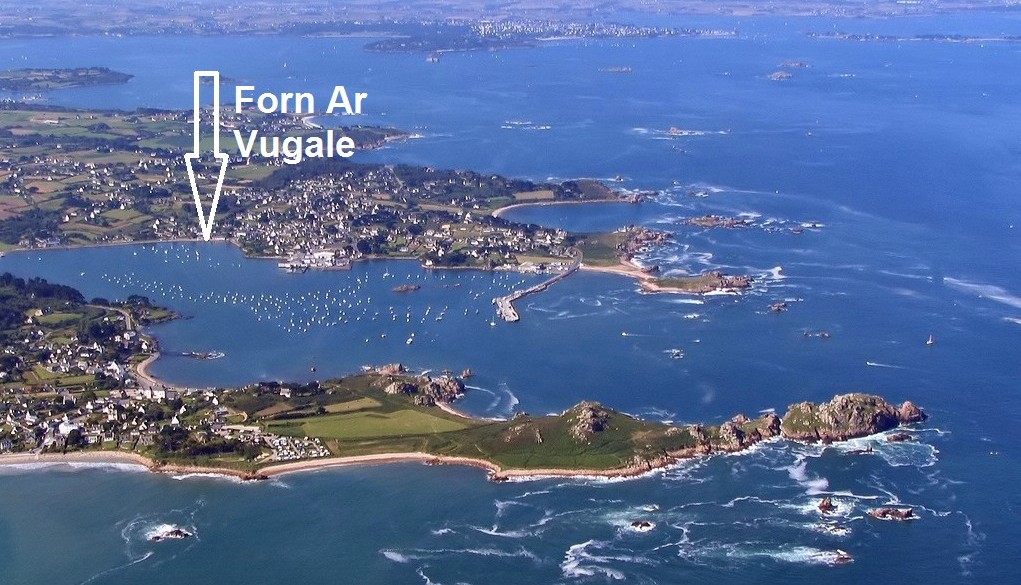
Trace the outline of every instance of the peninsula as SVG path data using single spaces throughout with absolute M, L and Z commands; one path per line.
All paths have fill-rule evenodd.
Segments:
M 518 205 L 607 201 L 639 203 L 647 194 L 620 192 L 592 179 L 539 182 L 454 169 L 355 162 L 343 159 L 309 159 L 294 165 L 277 165 L 227 149 L 231 158 L 217 215 L 217 231 L 250 256 L 278 258 L 280 268 L 294 273 L 314 269 L 342 269 L 361 259 L 386 258 L 416 259 L 426 268 L 504 269 L 553 274 L 550 283 L 577 268 L 607 270 L 638 278 L 647 292 L 701 293 L 747 288 L 750 278 L 716 273 L 658 276 L 656 267 L 639 268 L 633 258 L 652 247 L 668 243 L 672 234 L 633 227 L 606 234 L 580 234 L 507 220 L 501 212 Z M 101 245 L 116 243 L 195 240 L 200 234 L 182 154 L 191 145 L 188 112 L 149 110 L 129 112 L 67 109 L 0 103 L 0 131 L 10 134 L 8 156 L 0 159 L 0 183 L 7 195 L 0 195 L 0 250 Z M 277 135 L 315 136 L 324 132 L 319 125 L 292 114 L 239 114 L 228 108 L 220 111 L 224 129 L 260 131 Z M 362 149 L 373 149 L 411 136 L 393 128 L 350 126 L 339 129 Z
M 750 286 L 752 281 L 749 276 L 730 276 L 718 271 L 709 271 L 694 275 L 679 275 L 661 276 L 659 265 L 641 266 L 635 262 L 635 257 L 652 248 L 665 245 L 674 237 L 671 233 L 638 226 L 628 226 L 614 232 L 606 234 L 587 234 L 580 236 L 577 245 L 582 258 L 582 269 L 620 274 L 638 279 L 642 290 L 646 292 L 675 292 L 691 294 L 703 294 L 716 291 L 723 292 L 737 292 Z
M 114 71 L 104 67 L 90 67 L 88 68 L 58 69 L 44 69 L 40 68 L 8 70 L 0 71 L 0 91 L 13 92 L 40 91 L 127 83 L 134 75 Z
M 796 405 L 782 418 L 771 413 L 752 420 L 740 414 L 718 425 L 674 425 L 642 420 L 594 402 L 582 402 L 558 415 L 538 416 L 521 413 L 506 421 L 483 420 L 458 414 L 448 407 L 464 390 L 463 382 L 452 376 L 431 377 L 409 373 L 395 364 L 350 377 L 309 384 L 262 384 L 239 389 L 185 393 L 168 400 L 142 398 L 126 389 L 78 403 L 73 397 L 58 419 L 40 416 L 53 402 L 39 401 L 35 410 L 11 412 L 11 432 L 19 441 L 7 451 L 35 453 L 0 457 L 0 463 L 57 460 L 65 456 L 101 459 L 103 455 L 143 463 L 154 471 L 222 473 L 248 479 L 261 479 L 280 473 L 330 466 L 401 461 L 470 465 L 487 469 L 495 482 L 515 477 L 555 476 L 634 477 L 690 458 L 743 451 L 761 441 L 779 437 L 801 440 L 862 437 L 923 420 L 925 415 L 910 403 L 895 408 L 877 395 L 847 394 L 812 408 L 831 413 L 832 421 L 811 427 L 811 437 L 799 416 L 804 405 Z M 111 411 L 135 430 L 117 435 L 109 426 Z

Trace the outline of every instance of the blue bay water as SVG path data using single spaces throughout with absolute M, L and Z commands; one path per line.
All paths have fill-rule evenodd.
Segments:
M 304 582 L 468 583 L 745 581 L 781 577 L 788 581 L 854 583 L 872 579 L 1004 582 L 1013 571 L 1007 554 L 1018 537 L 1016 483 L 1021 477 L 1011 425 L 1019 409 L 1021 306 L 1018 188 L 1018 46 L 1006 44 L 850 43 L 806 39 L 801 32 L 833 28 L 907 34 L 942 32 L 1016 34 L 1016 18 L 987 16 L 875 21 L 704 19 L 704 25 L 741 29 L 742 39 L 569 43 L 531 50 L 455 55 L 428 65 L 420 55 L 365 54 L 358 39 L 58 39 L 0 42 L 3 66 L 104 65 L 138 75 L 125 86 L 54 93 L 51 102 L 90 107 L 189 107 L 191 70 L 210 67 L 268 90 L 310 89 L 325 97 L 337 82 L 371 92 L 367 121 L 414 129 L 424 137 L 364 155 L 360 159 L 462 167 L 529 177 L 622 177 L 622 187 L 662 191 L 648 203 L 525 208 L 507 214 L 513 219 L 589 232 L 639 223 L 676 232 L 675 242 L 642 258 L 673 274 L 718 269 L 757 276 L 750 294 L 699 298 L 641 294 L 631 279 L 583 272 L 522 303 L 522 323 L 496 323 L 491 299 L 531 280 L 515 274 L 421 270 L 412 262 L 364 262 L 350 271 L 291 275 L 224 244 L 172 244 L 7 254 L 0 270 L 76 285 L 89 296 L 117 298 L 140 292 L 188 317 L 153 329 L 165 352 L 152 371 L 175 383 L 204 386 L 343 375 L 369 363 L 399 361 L 420 369 L 472 368 L 476 376 L 464 407 L 483 416 L 559 411 L 585 398 L 658 420 L 713 422 L 856 389 L 919 402 L 933 417 L 913 446 L 875 442 L 879 457 L 858 457 L 780 442 L 630 482 L 552 481 L 491 485 L 479 471 L 406 465 L 324 471 L 257 485 L 94 469 L 0 472 L 0 490 L 8 501 L 32 502 L 0 511 L 0 582 L 155 583 L 185 579 L 268 582 L 299 576 Z M 707 230 L 681 225 L 684 216 L 741 213 L 778 229 Z M 869 506 L 894 501 L 919 507 L 922 519 L 908 524 L 870 522 L 862 516 Z M 189 543 L 146 544 L 143 531 L 165 521 L 192 525 L 199 538 Z M 813 505 L 834 493 L 849 535 L 826 533 Z M 785 84 L 764 78 L 788 58 L 810 63 Z M 174 354 L 220 349 L 226 357 L 202 362 Z M 657 523 L 650 534 L 632 533 L 626 524 L 644 517 Z M 837 548 L 856 556 L 852 565 L 830 566 Z M 512 120 L 551 126 L 549 130 L 503 129 Z M 663 135 L 672 126 L 707 134 L 676 138 Z M 391 292 L 406 281 L 424 285 L 412 294 Z M 792 308 L 777 316 L 766 307 L 782 299 Z M 619 64 L 633 67 L 629 75 L 600 71 Z M 791 226 L 821 224 L 796 236 Z

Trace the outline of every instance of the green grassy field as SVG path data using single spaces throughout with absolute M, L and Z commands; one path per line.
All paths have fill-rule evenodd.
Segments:
M 615 266 L 620 264 L 618 256 L 617 246 L 622 240 L 624 234 L 612 233 L 603 234 L 587 234 L 575 245 L 582 253 L 584 263 L 593 266 Z
M 513 195 L 514 199 L 519 202 L 540 201 L 551 201 L 555 199 L 555 193 L 551 190 L 540 190 L 534 191 L 520 192 Z
M 55 312 L 53 313 L 34 318 L 38 323 L 52 327 L 59 327 L 82 319 L 85 315 L 81 313 L 59 312 Z
M 369 397 L 365 397 L 349 401 L 327 405 L 325 408 L 328 413 L 339 413 L 352 412 L 380 407 L 382 404 L 378 401 Z
M 326 439 L 345 439 L 442 433 L 464 429 L 465 425 L 417 410 L 399 410 L 392 412 L 358 412 L 310 417 L 269 423 L 268 430 L 282 435 L 318 437 Z

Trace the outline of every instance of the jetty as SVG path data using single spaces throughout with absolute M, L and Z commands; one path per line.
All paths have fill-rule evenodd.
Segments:
M 520 320 L 520 316 L 514 307 L 513 303 L 529 295 L 542 292 L 557 282 L 569 276 L 580 268 L 582 257 L 581 251 L 575 248 L 571 248 L 572 261 L 567 269 L 556 273 L 546 280 L 526 289 L 514 291 L 508 295 L 495 298 L 493 302 L 496 306 L 499 317 L 508 322 L 516 322 Z

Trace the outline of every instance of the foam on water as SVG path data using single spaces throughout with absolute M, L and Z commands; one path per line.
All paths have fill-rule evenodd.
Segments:
M 254 482 L 247 482 L 236 476 L 218 473 L 194 472 L 196 473 L 184 473 L 170 475 L 171 479 L 180 481 L 187 480 L 195 480 L 197 479 L 223 481 L 238 484 L 250 484 Z
M 949 277 L 944 277 L 942 282 L 956 289 L 1009 306 L 1016 309 L 1021 309 L 1021 296 L 1016 295 L 997 285 L 973 282 Z
M 916 467 L 929 467 L 935 465 L 938 460 L 939 450 L 932 445 L 916 440 L 891 442 L 885 438 L 896 432 L 902 432 L 901 428 L 875 435 L 841 442 L 830 445 L 830 448 L 843 453 L 857 451 L 870 448 L 889 465 L 893 467 L 911 466 Z
M 566 552 L 560 566 L 563 576 L 569 578 L 589 577 L 600 575 L 613 580 L 624 580 L 625 576 L 623 572 L 599 563 L 608 563 L 611 559 L 591 553 L 589 549 L 598 550 L 607 544 L 603 541 L 590 540 L 570 546 Z
M 379 552 L 389 560 L 398 563 L 407 563 L 411 561 L 408 557 L 396 551 L 390 550 L 383 550 Z
M 421 567 L 416 569 L 416 573 L 422 578 L 425 585 L 441 585 L 433 581 L 424 573 L 424 569 Z
M 53 471 L 70 472 L 75 472 L 89 470 L 104 470 L 120 472 L 149 472 L 148 468 L 144 465 L 133 463 L 101 462 L 67 461 L 39 461 L 37 462 L 14 463 L 0 465 L 0 475 L 28 473 L 43 471 L 49 472 Z
M 807 470 L 807 466 L 808 462 L 804 456 L 799 456 L 794 464 L 785 468 L 788 471 L 789 477 L 805 488 L 806 495 L 817 495 L 825 492 L 829 485 L 827 478 L 811 477 Z

